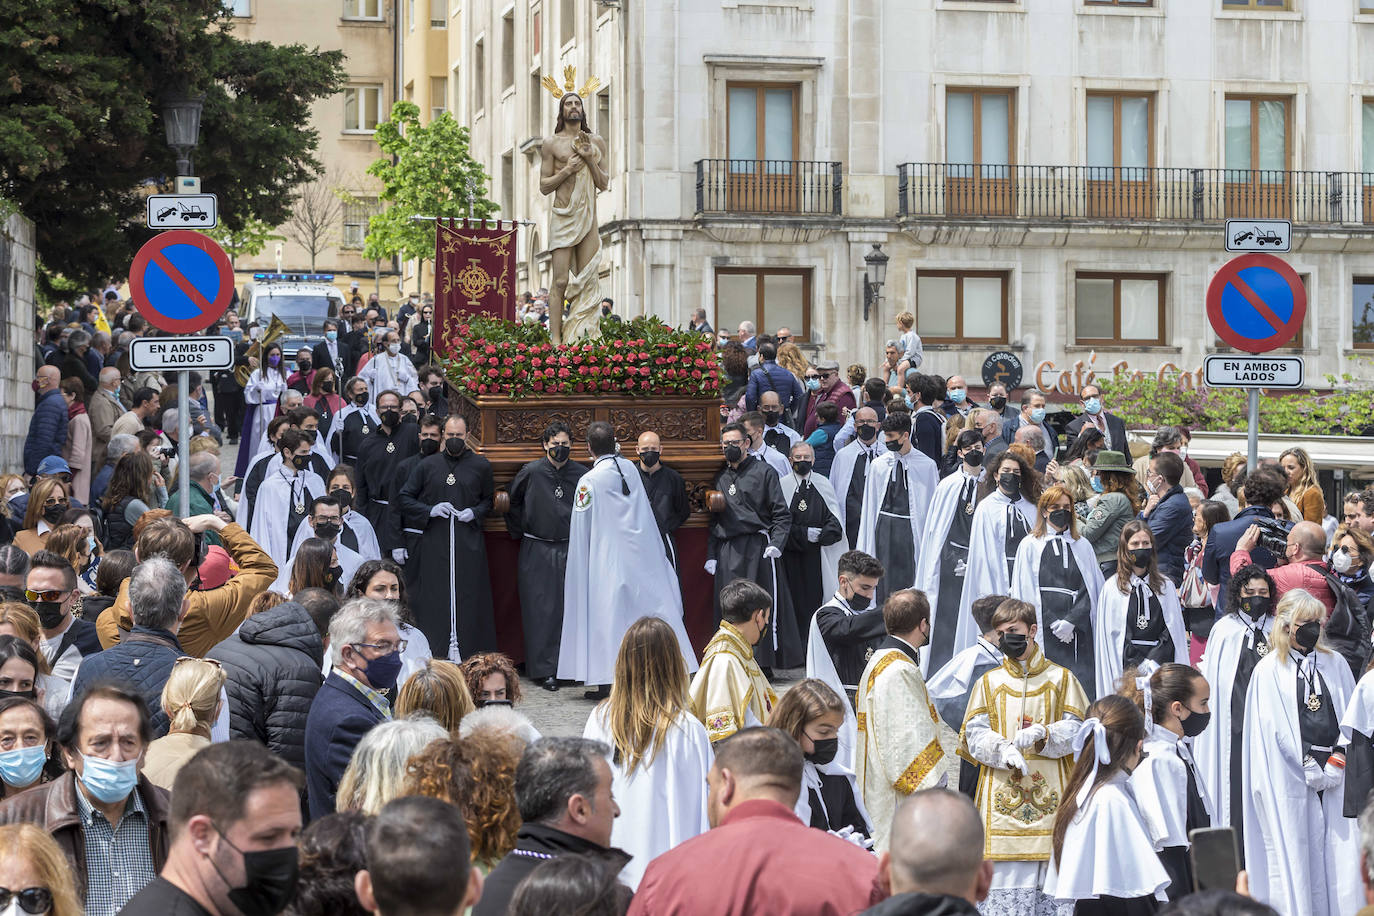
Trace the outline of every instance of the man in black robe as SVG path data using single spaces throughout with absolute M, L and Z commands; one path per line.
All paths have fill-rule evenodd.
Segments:
M 377 405 L 381 423 L 363 441 L 360 447 L 357 466 L 358 507 L 378 532 L 391 523 L 387 516 L 390 511 L 388 495 L 388 487 L 398 462 L 405 458 L 418 453 L 418 424 L 402 423 L 401 407 L 402 397 L 398 392 L 389 389 L 377 395 Z
M 451 416 L 444 422 L 442 451 L 419 462 L 397 496 L 404 526 L 422 531 L 411 560 L 424 574 L 418 577 L 410 604 L 435 656 L 452 660 L 496 649 L 492 601 L 482 526 L 493 505 L 494 483 L 490 462 L 466 447 L 466 421 L 460 416 Z
M 788 501 L 791 524 L 781 563 L 796 616 L 798 633 L 808 633 L 811 617 L 827 596 L 824 584 L 826 559 L 829 555 L 834 563 L 844 550 L 839 544 L 844 534 L 837 515 L 830 509 L 835 497 L 829 481 L 819 474 L 813 474 L 814 450 L 806 442 L 798 442 L 791 447 L 789 456 L 792 473 L 782 481 L 783 497 Z
M 873 407 L 860 407 L 852 416 L 855 424 L 855 439 L 837 451 L 829 475 L 840 509 L 849 549 L 855 549 L 862 515 L 862 501 L 868 472 L 874 460 L 886 451 L 878 440 L 880 422 Z
M 771 632 L 765 632 L 754 650 L 761 668 L 796 667 L 804 661 L 801 640 L 797 632 L 785 581 L 778 563 L 787 540 L 791 517 L 781 491 L 779 475 L 768 465 L 749 456 L 750 441 L 742 424 L 732 423 L 723 428 L 721 442 L 726 464 L 714 481 L 726 504 L 720 512 L 713 512 L 708 532 L 708 559 L 704 569 L 715 578 L 715 613 L 717 625 L 720 619 L 720 589 L 741 577 L 755 582 L 772 595 L 775 605 L 769 619 Z
M 369 394 L 367 382 L 354 377 L 347 383 L 347 397 L 351 403 L 340 410 L 333 425 L 337 441 L 330 443 L 330 447 L 340 455 L 340 462 L 356 467 L 360 450 L 364 441 L 378 425 L 379 421 L 368 404 Z
M 387 513 L 387 527 L 376 532 L 380 551 L 405 569 L 407 589 L 417 587 L 418 567 L 408 563 L 420 536 L 420 530 L 407 527 L 403 520 L 398 501 L 400 491 L 420 461 L 437 453 L 441 447 L 443 418 L 426 416 L 419 423 L 418 452 L 401 460 L 390 480 L 386 498 L 393 511 Z
M 842 555 L 838 564 L 838 588 L 836 593 L 815 612 L 815 624 L 838 675 L 852 702 L 861 676 L 873 651 L 886 636 L 881 606 L 874 603 L 874 596 L 884 572 L 883 566 L 876 558 L 858 550 L 851 550 Z
M 678 569 L 676 541 L 674 532 L 685 523 L 691 512 L 684 481 L 679 473 L 661 462 L 662 445 L 657 432 L 647 431 L 640 435 L 637 444 L 637 452 L 640 462 L 640 470 L 646 493 L 664 542 L 665 550 L 675 569 Z
M 557 674 L 563 623 L 565 578 L 567 565 L 570 521 L 577 481 L 588 471 L 584 465 L 571 461 L 571 430 L 563 421 L 553 421 L 541 437 L 546 456 L 523 465 L 507 489 L 510 502 L 504 521 L 511 536 L 520 540 L 517 574 L 525 647 L 526 675 L 550 692 L 558 691 Z

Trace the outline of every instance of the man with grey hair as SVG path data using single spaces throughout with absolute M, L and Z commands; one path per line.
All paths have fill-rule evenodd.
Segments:
M 532 743 L 524 752 L 515 772 L 515 795 L 523 824 L 519 830 L 515 847 L 488 875 L 481 899 L 473 911 L 474 916 L 503 916 L 519 883 L 543 861 L 566 855 L 587 855 L 605 865 L 608 874 L 618 873 L 631 858 L 626 852 L 610 847 L 612 827 L 620 812 L 612 793 L 612 772 L 608 762 L 610 748 L 602 742 L 579 738 L 543 738 Z M 640 816 L 653 816 L 651 812 L 642 812 Z
M 87 397 L 95 393 L 99 384 L 94 374 L 90 371 L 86 357 L 91 345 L 91 334 L 79 329 L 71 332 L 67 340 L 67 352 L 59 367 L 62 378 L 75 377 L 82 381 Z
M 135 566 L 128 585 L 129 602 L 134 624 L 131 633 L 114 646 L 83 659 L 72 684 L 72 696 L 79 696 L 87 685 L 108 680 L 123 681 L 132 686 L 144 699 L 149 711 L 155 738 L 168 732 L 169 720 L 161 702 L 162 691 L 177 659 L 187 655 L 176 636 L 186 613 L 187 582 L 181 571 L 167 557 L 155 556 L 143 560 Z
M 123 456 L 132 452 L 138 448 L 138 438 L 132 434 L 119 433 L 111 436 L 106 448 L 104 462 L 97 470 L 91 485 L 91 505 L 97 505 L 105 493 L 116 465 Z M 98 393 L 93 399 L 93 403 L 102 396 Z
M 946 788 L 932 788 L 912 794 L 897 810 L 893 819 L 889 847 L 878 859 L 879 879 L 892 896 L 864 912 L 863 916 L 906 916 L 910 914 L 940 914 L 944 916 L 976 916 L 976 904 L 987 898 L 993 873 L 992 863 L 984 858 L 984 829 L 981 817 L 968 797 Z M 933 824 L 939 824 L 939 830 L 930 829 Z
M 97 470 L 105 464 L 108 445 L 115 423 L 125 411 L 118 395 L 121 379 L 119 371 L 114 368 L 101 368 L 98 377 L 99 387 L 89 400 L 87 411 L 91 425 L 92 445 L 90 467 Z
M 393 717 L 389 697 L 395 690 L 406 642 L 400 635 L 398 614 L 394 602 L 357 597 L 344 604 L 328 623 L 329 649 L 333 668 L 311 703 L 305 730 L 305 764 L 307 799 L 311 820 L 334 812 L 338 785 L 359 741 L 374 726 Z
M 26 579 L 30 566 L 30 557 L 26 552 L 12 544 L 0 546 L 0 599 L 7 601 L 27 602 L 24 593 Z
M 1045 452 L 1045 439 L 1044 434 L 1038 426 L 1022 425 L 1016 428 L 1013 437 L 1014 443 L 1022 443 L 1028 446 L 1034 451 L 1036 458 L 1034 466 L 1036 471 L 1044 473 L 1049 464 L 1050 458 Z
M 165 505 L 176 517 L 185 518 L 206 514 L 214 514 L 216 510 L 215 492 L 218 488 L 220 475 L 220 458 L 216 453 L 209 451 L 199 451 L 189 457 L 190 490 L 188 502 L 189 512 L 181 505 L 179 489 L 174 489 Z M 206 537 L 211 543 L 220 544 L 220 539 L 212 532 L 207 532 Z M 175 413 L 169 409 L 168 414 Z
M 1158 428 L 1152 441 L 1150 451 L 1134 461 L 1133 465 L 1137 478 L 1148 494 L 1158 493 L 1162 496 L 1169 487 L 1159 487 L 1160 481 L 1157 475 L 1153 473 L 1153 461 L 1160 453 L 1170 453 L 1178 456 L 1182 462 L 1185 440 L 1183 431 L 1179 426 L 1167 425 Z M 1196 482 L 1185 461 L 1184 468 L 1178 484 L 1181 488 L 1196 487 Z

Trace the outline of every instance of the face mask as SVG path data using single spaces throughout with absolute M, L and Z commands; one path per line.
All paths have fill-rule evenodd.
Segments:
M 281 358 L 279 354 L 273 354 L 268 356 L 268 365 L 272 367 L 277 367 L 280 363 Z
M 293 845 L 264 851 L 242 852 L 220 832 L 220 836 L 228 846 L 243 858 L 245 885 L 241 887 L 230 887 L 227 895 L 230 902 L 245 916 L 274 916 L 282 911 L 294 896 L 298 878 L 298 847 Z M 225 880 L 215 864 L 216 873 Z
M 29 603 L 38 616 L 41 626 L 45 629 L 53 629 L 60 625 L 64 616 L 63 609 L 63 604 L 59 602 L 35 601 Z
M 43 511 L 43 519 L 51 525 L 57 524 L 70 506 L 64 503 L 59 503 L 53 506 L 45 507 Z
M 359 407 L 362 407 L 366 406 L 368 399 L 368 394 L 364 391 L 354 395 L 353 402 Z
M 809 378 L 805 380 L 805 385 L 808 391 L 815 391 L 819 389 L 820 384 L 818 379 L 811 379 Z
M 743 458 L 743 451 L 741 445 L 735 443 L 731 443 L 724 446 L 723 452 L 726 461 L 732 464 L 738 463 Z
M 418 413 L 403 413 L 401 419 L 402 424 L 414 424 L 418 423 Z
M 1304 653 L 1310 652 L 1316 647 L 1321 631 L 1321 622 L 1313 620 L 1302 624 L 1295 629 L 1293 636 L 1294 644 Z
M 886 440 L 885 445 L 888 451 L 895 453 L 900 452 L 903 446 L 902 439 L 898 437 L 891 440 Z
M 995 396 L 990 398 L 990 405 L 994 410 L 1001 411 L 1006 405 L 1008 399 L 1004 396 Z
M 1129 551 L 1133 564 L 1136 568 L 1140 568 L 1144 569 L 1148 567 L 1154 555 L 1154 548 L 1136 548 Z
M 378 689 L 390 689 L 395 687 L 402 665 L 401 653 L 394 651 L 386 655 L 366 661 L 365 673 L 371 686 Z
M 340 503 L 341 511 L 347 512 L 352 503 L 352 494 L 348 491 L 340 488 L 330 491 L 329 495 Z
M 330 330 L 325 332 L 325 336 L 327 341 L 332 342 L 336 341 L 339 333 L 335 330 Z
M 769 410 L 770 411 L 761 411 L 767 425 L 772 426 L 777 424 L 781 418 L 781 412 Z
M 443 398 L 444 390 L 443 386 L 437 384 L 432 386 L 428 389 L 430 402 L 433 403 Z
M 479 701 L 475 704 L 480 708 L 495 706 L 500 707 L 512 707 L 514 702 L 508 699 L 503 700 L 491 700 Z
M 1101 410 L 1101 403 L 1099 398 L 1094 397 L 1084 400 L 1084 410 L 1091 415 L 1097 415 Z
M 813 752 L 805 755 L 806 759 L 819 766 L 829 764 L 836 756 L 838 749 L 838 737 L 826 739 L 811 739 L 814 746 Z
M 1045 408 L 1036 408 L 1031 411 L 1030 416 L 1031 422 L 1037 425 L 1041 424 L 1045 418 L 1046 412 Z
M 1020 473 L 1003 473 L 999 475 L 998 482 L 999 487 L 1004 494 L 1011 496 L 1017 493 L 1020 488 Z
M 810 461 L 798 461 L 793 464 L 794 471 L 799 476 L 807 476 L 811 471 L 814 463 Z
M 998 646 L 1001 652 L 1008 658 L 1020 658 L 1028 646 L 1029 638 L 1026 634 L 1008 632 L 1004 632 L 999 635 Z
M 863 611 L 870 607 L 872 600 L 871 596 L 862 595 L 857 592 L 846 600 L 852 610 L 857 611 Z
M 1049 523 L 1057 529 L 1063 531 L 1069 528 L 1072 515 L 1072 510 L 1061 508 L 1049 511 L 1048 516 Z
M 113 804 L 127 798 L 137 784 L 139 760 L 135 759 L 119 763 L 80 754 L 83 764 L 80 779 L 87 791 L 99 801 L 105 804 Z
M 646 467 L 654 467 L 659 463 L 661 452 L 649 450 L 640 453 L 641 464 Z
M 316 523 L 313 530 L 316 536 L 327 541 L 332 539 L 340 533 L 341 526 L 338 522 L 331 520 L 324 520 Z
M 335 565 L 328 568 L 325 574 L 325 581 L 327 585 L 332 586 L 338 583 L 341 579 L 343 575 L 343 571 L 341 566 Z M 319 534 L 319 529 L 317 528 L 315 533 Z
M 316 441 L 318 437 L 318 429 L 302 429 L 300 432 L 312 446 Z
M 386 348 L 389 355 L 394 356 L 399 354 L 401 347 L 400 343 L 396 342 L 389 343 Z
M 856 431 L 859 440 L 865 443 L 870 443 L 876 438 L 878 430 L 870 426 L 859 426 Z
M 304 470 L 309 466 L 310 460 L 310 454 L 304 455 L 292 455 L 292 465 L 298 470 Z
M 332 380 L 323 382 L 321 386 L 321 390 L 327 393 L 333 393 L 335 388 L 334 382 Z
M 903 395 L 904 403 L 909 411 L 915 409 L 915 404 L 912 399 L 910 393 L 904 392 Z
M 970 450 L 964 455 L 963 460 L 966 464 L 972 467 L 978 467 L 982 465 L 985 457 L 983 449 L 974 448 Z
M 570 446 L 564 445 L 556 445 L 547 450 L 550 458 L 555 462 L 561 463 L 567 461 L 570 455 Z
M 1100 494 L 1104 492 L 1102 480 L 1099 477 L 1093 476 L 1090 481 L 1090 485 L 1094 492 Z
M 94 554 L 97 549 L 97 542 L 94 536 L 88 536 L 87 541 L 87 548 L 90 553 Z M 218 486 L 218 482 L 217 480 L 215 487 L 217 490 Z
M 1187 446 L 1183 446 L 1178 449 L 1177 453 L 1181 459 L 1186 459 L 1188 454 L 1188 450 Z
M 399 425 L 400 419 L 400 412 L 396 409 L 387 409 L 382 412 L 381 417 L 381 422 L 389 428 L 394 429 Z
M 302 373 L 308 373 L 312 367 L 312 362 L 307 360 L 298 360 L 296 364 L 298 371 Z
M 1259 620 L 1270 613 L 1272 602 L 1270 596 L 1246 596 L 1239 599 L 1238 606 L 1241 613 L 1255 621 Z
M 1185 736 L 1190 737 L 1197 737 L 1206 729 L 1211 717 L 1211 712 L 1202 712 L 1190 711 L 1188 718 L 1181 720 L 1181 726 Z
M 46 761 L 46 748 L 42 745 L 22 748 L 0 753 L 0 777 L 6 785 L 16 788 L 28 787 L 38 780 Z
M 966 389 L 952 389 L 947 391 L 947 398 L 956 404 L 964 402 L 966 395 Z
M 450 456 L 455 458 L 462 454 L 466 446 L 464 439 L 459 437 L 450 437 L 444 441 L 444 451 Z
M 436 454 L 441 444 L 437 440 L 429 439 L 422 439 L 419 443 L 419 451 L 421 456 L 426 457 Z
M 1331 560 L 1331 565 L 1334 570 L 1339 573 L 1348 573 L 1353 564 L 1352 558 L 1343 546 L 1333 553 Z

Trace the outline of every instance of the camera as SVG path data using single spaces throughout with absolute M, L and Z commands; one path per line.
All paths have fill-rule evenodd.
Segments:
M 1253 522 L 1260 530 L 1258 546 L 1271 552 L 1277 560 L 1281 562 L 1286 554 L 1287 542 L 1287 537 L 1292 525 L 1277 519 L 1259 518 Z

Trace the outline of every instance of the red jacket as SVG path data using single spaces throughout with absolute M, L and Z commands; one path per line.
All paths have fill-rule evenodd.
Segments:
M 726 815 L 718 827 L 685 842 L 650 862 L 628 912 L 635 916 L 850 916 L 882 900 L 886 895 L 877 881 L 877 859 L 873 854 L 825 832 L 805 826 L 791 809 L 775 801 L 759 799 L 740 803 Z
M 838 421 L 844 423 L 844 408 L 856 408 L 856 399 L 852 389 L 845 383 L 837 380 L 829 390 L 821 389 L 808 394 L 806 405 L 803 436 L 809 436 L 820 424 L 815 410 L 819 402 L 826 401 L 834 402 L 840 410 Z
M 1330 613 L 1335 603 L 1335 599 L 1324 577 L 1318 572 L 1307 565 L 1311 563 L 1321 563 L 1321 560 L 1306 560 L 1272 568 L 1268 571 L 1275 584 L 1277 593 L 1273 598 L 1274 605 L 1288 590 L 1303 588 L 1320 601 Z M 1245 566 L 1253 562 L 1249 551 L 1238 549 L 1231 554 L 1229 563 L 1232 577 Z

